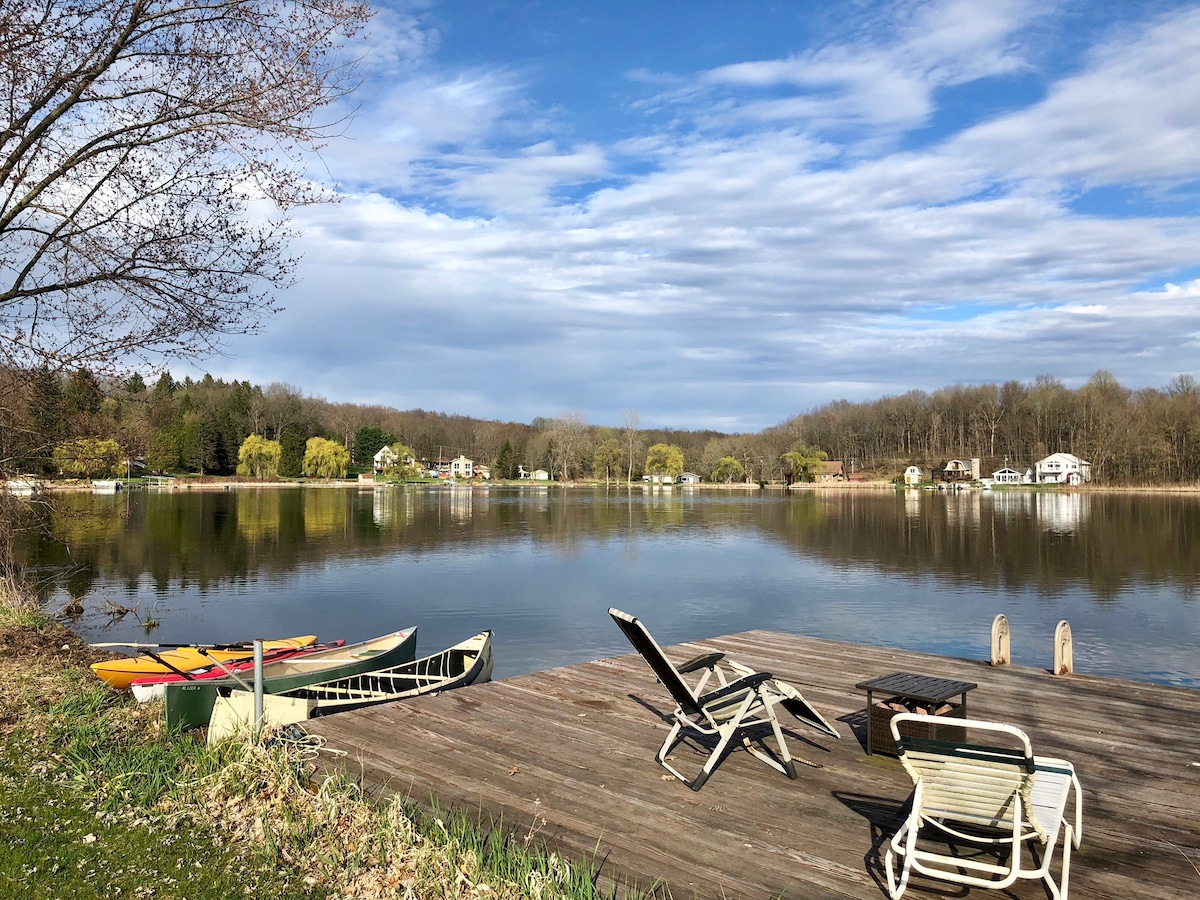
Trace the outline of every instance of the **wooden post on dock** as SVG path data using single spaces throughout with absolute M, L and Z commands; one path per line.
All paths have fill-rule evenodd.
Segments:
M 991 651 L 990 662 L 991 666 L 1008 665 L 1011 661 L 1010 634 L 1009 625 L 1006 616 L 999 613 L 994 619 L 991 628 Z
M 1073 645 L 1071 629 L 1067 620 L 1061 620 L 1056 627 L 1054 637 L 1054 645 L 1053 674 L 1058 675 L 1071 674 L 1073 670 Z

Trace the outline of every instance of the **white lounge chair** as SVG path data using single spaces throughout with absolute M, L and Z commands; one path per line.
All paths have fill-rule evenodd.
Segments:
M 725 660 L 724 665 L 734 677 L 730 679 L 721 664 L 725 654 L 717 652 L 701 655 L 677 667 L 673 665 L 639 619 L 611 607 L 608 612 L 637 651 L 651 667 L 677 704 L 673 714 L 674 724 L 656 757 L 664 768 L 694 791 L 700 790 L 728 750 L 732 739 L 739 737 L 747 751 L 794 780 L 796 772 L 775 712 L 776 706 L 782 706 L 799 720 L 834 737 L 840 736 L 804 699 L 797 689 L 773 678 L 770 673 L 756 672 L 745 666 Z M 684 728 L 718 740 L 699 774 L 690 780 L 668 763 L 668 752 L 677 743 Z M 751 731 L 770 725 L 779 748 L 777 755 L 754 745 Z M 685 682 L 683 675 L 704 671 L 694 689 Z
M 988 739 L 1007 746 L 950 742 L 900 735 L 902 723 L 928 723 L 929 717 L 904 712 L 892 718 L 891 729 L 903 765 L 915 784 L 907 820 L 888 844 L 885 861 L 890 897 L 899 900 L 907 886 L 912 872 L 971 887 L 1004 889 L 1020 878 L 1042 878 L 1053 898 L 1067 898 L 1071 849 L 1079 847 L 1082 831 L 1082 793 L 1072 764 L 1064 760 L 1034 757 L 1028 736 L 1011 725 L 969 719 L 954 722 L 967 729 L 967 738 L 975 739 L 988 731 Z M 1056 885 L 1049 869 L 1060 830 L 1064 833 L 1060 883 Z M 917 839 L 924 826 L 923 845 L 932 834 L 941 838 L 937 850 L 918 848 Z M 1075 800 L 1073 822 L 1065 817 L 1066 804 L 1073 789 Z M 1026 869 L 1023 860 L 1027 849 L 1034 865 Z M 898 879 L 894 870 L 895 858 L 903 860 Z M 1012 740 L 997 741 L 1000 734 Z

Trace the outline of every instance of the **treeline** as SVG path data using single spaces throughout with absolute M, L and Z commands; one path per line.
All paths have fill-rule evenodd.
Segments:
M 861 469 L 887 471 L 912 463 L 932 468 L 952 458 L 980 457 L 997 468 L 1005 462 L 1020 471 L 1053 452 L 1070 452 L 1092 463 L 1093 479 L 1116 484 L 1190 483 L 1200 480 L 1200 386 L 1192 375 L 1179 375 L 1163 389 L 1129 390 L 1108 372 L 1101 370 L 1079 389 L 1071 390 L 1054 378 L 1042 375 L 1027 385 L 1012 380 L 1001 385 L 952 386 L 930 394 L 919 390 L 866 403 L 835 402 L 796 417 L 773 430 L 786 440 L 803 441 Z
M 239 449 L 249 435 L 259 435 L 282 445 L 281 476 L 300 475 L 307 439 L 320 436 L 346 447 L 355 467 L 366 468 L 383 444 L 401 443 L 427 462 L 447 461 L 461 455 L 492 468 L 493 477 L 514 478 L 519 470 L 545 469 L 556 479 L 639 480 L 650 448 L 662 444 L 681 450 L 684 468 L 709 480 L 735 463 L 736 479 L 762 482 L 787 481 L 793 474 L 784 454 L 819 451 L 845 463 L 848 471 L 892 478 L 911 462 L 931 469 L 951 458 L 983 457 L 987 464 L 1024 468 L 1056 450 L 1071 452 L 1091 461 L 1095 480 L 1126 484 L 1200 481 L 1200 387 L 1192 376 L 1180 375 L 1163 389 L 1128 390 L 1102 370 L 1076 391 L 1045 375 L 1029 383 L 949 387 L 930 394 L 918 391 L 864 403 L 832 402 L 755 435 L 641 428 L 639 413 L 625 410 L 620 428 L 592 425 L 574 412 L 524 423 L 492 421 L 435 412 L 330 402 L 279 382 L 265 387 L 210 377 L 177 382 L 166 372 L 149 384 L 136 374 L 120 382 L 108 381 L 83 368 L 67 374 L 48 371 L 0 373 L 0 458 L 6 471 L 58 476 L 63 470 L 64 445 L 108 441 L 119 447 L 122 466 L 150 472 L 234 475 Z
M 492 467 L 494 477 L 515 478 L 521 466 L 528 471 L 543 467 L 559 480 L 592 477 L 596 470 L 614 480 L 641 476 L 647 447 L 660 442 L 680 447 L 686 459 L 700 461 L 702 449 L 719 434 L 709 431 L 688 432 L 640 429 L 633 414 L 624 430 L 591 426 L 575 413 L 527 424 L 484 420 L 417 409 L 402 411 L 387 407 L 330 402 L 283 383 L 260 386 L 206 376 L 179 382 L 165 372 L 150 384 L 137 373 L 122 381 L 103 380 L 85 368 L 67 374 L 48 371 L 0 373 L 0 461 L 5 471 L 50 476 L 82 472 L 63 472 L 64 448 L 86 448 L 92 455 L 102 442 L 119 447 L 120 461 L 110 473 L 108 457 L 100 462 L 107 476 L 139 472 L 232 475 L 237 471 L 239 450 L 248 435 L 258 435 L 281 444 L 280 476 L 300 476 L 308 438 L 321 437 L 346 447 L 356 468 L 368 468 L 383 444 L 402 443 L 427 462 L 448 461 L 460 455 Z M 596 454 L 601 445 L 609 452 L 598 464 Z

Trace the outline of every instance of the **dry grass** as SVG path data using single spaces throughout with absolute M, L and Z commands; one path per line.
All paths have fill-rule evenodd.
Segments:
M 229 763 L 212 776 L 188 786 L 187 791 L 203 809 L 219 811 L 210 821 L 233 841 L 268 847 L 281 864 L 300 872 L 306 883 L 328 885 L 338 897 L 372 898 L 537 898 L 593 896 L 585 886 L 587 873 L 574 871 L 558 857 L 529 852 L 511 841 L 495 847 L 496 838 L 482 834 L 465 824 L 434 819 L 419 822 L 397 800 L 378 805 L 367 800 L 356 786 L 342 779 L 326 779 L 318 785 L 308 780 L 319 745 L 298 730 L 283 729 L 257 743 L 245 738 L 234 740 Z
M 36 780 L 51 778 L 57 789 L 78 794 L 82 834 L 115 826 L 136 830 L 149 847 L 181 823 L 192 823 L 246 863 L 246 871 L 278 873 L 260 894 L 274 896 L 293 883 L 293 896 L 324 895 L 365 900 L 388 898 L 457 898 L 461 900 L 506 900 L 510 898 L 598 898 L 589 864 L 573 865 L 536 847 L 533 828 L 524 836 L 489 834 L 459 817 L 430 818 L 393 800 L 377 805 L 344 778 L 313 782 L 318 744 L 297 728 L 267 736 L 260 742 L 238 737 L 215 748 L 206 748 L 193 738 L 164 732 L 161 702 L 142 705 L 101 685 L 86 665 L 109 654 L 92 649 L 62 625 L 7 606 L 0 611 L 0 743 L 39 749 L 7 760 L 22 788 L 23 815 L 28 814 Z M 160 843 L 157 850 L 138 854 L 144 865 L 161 865 L 163 879 L 171 879 L 189 850 Z M 92 896 L 93 884 L 79 883 L 80 897 Z M 148 868 L 139 877 L 155 877 Z

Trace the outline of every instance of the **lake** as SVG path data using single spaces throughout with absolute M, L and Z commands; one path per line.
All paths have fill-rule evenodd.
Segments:
M 614 605 L 640 616 L 663 645 L 754 628 L 987 660 L 991 621 L 1000 612 L 1010 620 L 1013 663 L 1050 668 L 1056 622 L 1071 622 L 1076 671 L 1200 688 L 1196 578 L 1200 568 L 1200 496 L 1023 490 L 957 492 L 862 490 L 728 492 L 696 489 L 405 486 L 381 488 L 250 488 L 63 495 L 66 511 L 51 527 L 67 544 L 32 539 L 27 549 L 52 611 L 79 599 L 85 609 L 72 626 L 90 641 L 214 642 L 309 633 L 354 641 L 413 624 L 419 626 L 418 654 L 432 653 L 486 627 L 495 630 L 496 678 L 632 652 L 605 612 Z

